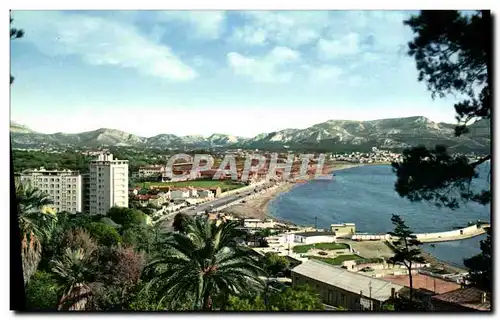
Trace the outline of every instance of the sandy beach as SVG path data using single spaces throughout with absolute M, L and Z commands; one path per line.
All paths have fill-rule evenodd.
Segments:
M 238 204 L 230 207 L 223 210 L 223 212 L 231 214 L 236 217 L 241 218 L 249 218 L 264 219 L 268 217 L 267 207 L 270 201 L 278 195 L 282 193 L 286 192 L 292 189 L 296 184 L 294 183 L 285 183 L 280 186 L 256 197 L 248 200 L 246 203 Z
M 239 218 L 249 218 L 264 219 L 269 217 L 268 206 L 269 202 L 281 193 L 289 192 L 297 183 L 289 182 L 276 188 L 247 201 L 246 203 L 232 206 L 224 210 L 223 211 Z M 362 166 L 363 164 L 356 163 L 354 164 L 331 164 L 329 165 L 325 164 L 323 170 L 324 174 L 330 174 L 334 172 L 350 168 Z M 313 180 L 312 176 L 307 180 Z

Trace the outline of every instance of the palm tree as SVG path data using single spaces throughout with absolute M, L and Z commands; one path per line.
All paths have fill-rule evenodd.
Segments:
M 58 310 L 84 310 L 89 297 L 92 293 L 92 289 L 90 285 L 92 277 L 95 274 L 90 255 L 86 255 L 83 249 L 72 250 L 71 248 L 67 248 L 61 258 L 53 262 L 52 272 L 60 286 L 63 293 L 58 306 Z
M 22 241 L 22 255 L 23 273 L 25 284 L 29 281 L 30 277 L 35 273 L 39 262 L 40 262 L 42 249 L 41 245 L 42 241 L 49 239 L 57 218 L 54 211 L 47 206 L 52 204 L 52 200 L 45 195 L 40 190 L 29 185 L 24 185 L 20 183 L 16 183 L 16 197 L 19 208 L 18 219 Z
M 247 291 L 252 287 L 263 288 L 264 284 L 259 276 L 265 273 L 251 253 L 249 249 L 238 245 L 236 239 L 241 236 L 241 232 L 235 228 L 239 225 L 234 222 L 221 223 L 209 221 L 201 217 L 191 219 L 186 219 L 183 225 L 183 231 L 170 233 L 163 242 L 163 251 L 148 264 L 146 270 L 152 273 L 152 279 L 146 288 L 153 286 L 158 288 L 160 303 L 166 299 L 170 304 L 171 308 L 180 302 L 193 298 L 193 310 L 212 310 L 214 298 L 226 297 L 230 294 L 237 295 Z

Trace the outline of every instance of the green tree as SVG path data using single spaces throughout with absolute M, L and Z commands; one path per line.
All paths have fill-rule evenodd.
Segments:
M 313 291 L 307 286 L 298 286 L 300 287 L 287 288 L 283 291 L 274 291 L 268 294 L 267 298 L 263 297 L 264 294 L 257 295 L 253 297 L 243 297 L 233 296 L 229 297 L 225 310 L 232 311 L 317 311 L 325 309 L 319 295 Z
M 267 311 L 265 302 L 261 295 L 257 295 L 259 296 L 249 298 L 245 298 L 234 296 L 230 296 L 227 301 L 227 305 L 225 308 L 226 311 Z
M 163 246 L 166 250 L 161 252 L 149 263 L 147 269 L 153 274 L 149 285 L 158 285 L 159 289 L 158 294 L 172 304 L 194 296 L 193 310 L 212 310 L 214 298 L 226 297 L 230 294 L 239 294 L 247 291 L 249 287 L 263 286 L 263 281 L 258 277 L 264 272 L 248 248 L 238 245 L 236 239 L 241 236 L 240 232 L 237 228 L 238 224 L 234 222 L 220 223 L 212 222 L 200 217 L 190 220 L 184 226 L 183 233 L 177 232 L 172 233 L 163 241 Z
M 22 259 L 24 280 L 26 284 L 32 275 L 36 272 L 37 267 L 41 259 L 42 249 L 42 242 L 50 239 L 52 231 L 57 220 L 55 212 L 48 207 L 52 202 L 47 195 L 42 193 L 40 190 L 29 185 L 24 185 L 18 182 L 16 185 L 16 198 L 18 205 L 18 219 L 22 240 L 21 244 L 22 248 Z
M 413 300 L 413 284 L 412 267 L 413 263 L 425 263 L 424 259 L 421 255 L 421 250 L 418 248 L 421 244 L 402 218 L 398 215 L 393 214 L 391 220 L 394 226 L 394 231 L 389 233 L 395 240 L 393 241 L 394 249 L 394 256 L 389 259 L 389 262 L 394 264 L 401 263 L 408 269 L 410 287 L 409 296 L 410 304 Z
M 93 281 L 96 270 L 93 264 L 90 256 L 85 255 L 83 249 L 73 250 L 67 248 L 62 257 L 53 262 L 52 272 L 63 293 L 59 301 L 58 310 L 85 310 L 88 300 L 92 293 L 92 288 L 89 284 Z
M 124 229 L 130 226 L 139 225 L 145 223 L 146 219 L 146 214 L 139 210 L 135 209 L 126 208 L 120 207 L 112 207 L 108 212 L 107 216 L 112 219 L 115 223 L 120 224 Z
M 138 251 L 142 252 L 151 253 L 155 248 L 156 244 L 159 240 L 159 231 L 157 226 L 138 225 L 129 228 L 123 231 L 122 236 L 122 243 L 126 245 L 132 246 Z
M 184 225 L 190 223 L 190 217 L 183 213 L 177 213 L 174 217 L 174 219 L 172 225 L 174 231 L 183 232 L 184 230 Z
M 75 228 L 77 229 L 72 229 L 67 232 L 65 237 L 63 241 L 66 245 L 66 248 L 73 250 L 83 249 L 83 254 L 87 256 L 91 256 L 97 251 L 98 247 L 97 243 L 93 240 L 89 233 L 83 229 L 79 228 Z
M 36 311 L 53 311 L 57 310 L 59 296 L 57 288 L 57 283 L 53 276 L 50 273 L 42 271 L 37 271 L 27 286 L 26 290 L 27 306 L 29 310 Z
M 146 290 L 145 284 L 141 283 L 136 287 L 136 291 L 132 295 L 129 305 L 126 309 L 132 311 L 157 311 L 166 310 L 168 306 L 165 300 L 161 301 L 158 301 L 156 292 L 155 288 L 149 288 L 149 290 Z
M 415 38 L 409 44 L 408 54 L 415 58 L 420 81 L 424 81 L 433 96 L 443 97 L 447 95 L 466 96 L 466 98 L 454 105 L 458 122 L 455 132 L 457 136 L 468 133 L 470 122 L 481 120 L 473 125 L 484 122 L 489 134 L 491 127 L 490 121 L 492 104 L 491 79 L 493 70 L 491 64 L 492 22 L 490 12 L 486 10 L 467 15 L 458 11 L 423 11 L 403 22 L 415 32 Z M 392 164 L 397 175 L 396 189 L 400 196 L 406 197 L 412 201 L 429 201 L 452 208 L 457 208 L 460 201 L 475 201 L 485 205 L 491 201 L 491 191 L 487 188 L 478 193 L 470 187 L 472 179 L 477 176 L 476 168 L 491 158 L 489 154 L 476 161 L 470 162 L 463 156 L 450 156 L 444 146 L 438 146 L 433 151 L 422 147 L 416 147 L 403 152 L 403 162 Z M 458 190 L 455 194 L 450 190 Z
M 288 268 L 290 264 L 286 257 L 282 256 L 279 256 L 278 254 L 271 252 L 265 254 L 264 262 L 266 269 L 269 275 L 273 275 L 274 276 L 278 274 L 280 272 L 285 272 Z
M 13 40 L 21 38 L 24 36 L 24 31 L 21 29 L 19 29 L 11 27 L 10 30 L 10 40 Z M 14 78 L 11 73 L 10 78 L 10 84 L 12 84 L 14 80 Z M 10 18 L 10 24 L 12 24 L 13 20 L 13 18 Z
M 133 248 L 119 246 L 111 248 L 103 248 L 100 250 L 99 265 L 99 269 L 97 273 L 96 282 L 99 285 L 93 285 L 93 295 L 90 307 L 98 310 L 117 311 L 126 310 L 133 299 L 134 292 L 140 278 L 145 261 L 144 255 L 135 251 Z
M 112 246 L 117 245 L 121 242 L 121 238 L 118 232 L 112 227 L 103 223 L 97 222 L 93 222 L 85 226 L 87 230 L 94 239 L 96 239 L 99 244 L 105 246 Z
M 490 10 L 477 11 L 469 14 L 453 10 L 423 11 L 403 22 L 415 32 L 415 37 L 408 45 L 409 49 L 408 54 L 415 59 L 420 81 L 424 81 L 433 97 L 452 95 L 465 98 L 454 105 L 458 123 L 455 129 L 455 135 L 460 136 L 472 130 L 484 130 L 487 138 L 491 140 L 491 112 L 493 105 L 492 90 L 493 62 L 492 49 L 492 19 Z M 472 201 L 485 205 L 491 203 L 491 167 L 487 178 L 488 186 L 480 191 L 471 188 L 472 179 L 478 177 L 477 168 L 491 159 L 491 154 L 483 155 L 479 160 L 469 161 L 463 156 L 450 156 L 445 147 L 437 147 L 433 150 L 418 147 L 404 151 L 402 163 L 392 163 L 397 176 L 396 189 L 400 196 L 405 197 L 412 201 L 428 201 L 454 209 L 458 207 L 460 202 Z M 491 270 L 491 242 L 486 241 L 482 244 L 484 257 L 475 257 L 467 263 L 475 270 Z M 492 278 L 483 279 L 479 281 L 481 287 Z M 482 275 L 490 276 L 491 272 L 485 271 Z M 486 263 L 481 268 L 480 263 Z
M 491 230 L 489 227 L 487 230 L 487 235 L 486 239 L 480 242 L 481 253 L 470 258 L 464 260 L 464 264 L 469 270 L 469 274 L 468 279 L 474 286 L 491 293 L 493 284 L 492 279 L 492 258 L 491 235 Z
M 324 306 L 321 300 L 319 295 L 307 286 L 301 286 L 299 287 L 291 288 L 287 288 L 284 292 L 277 294 L 272 294 L 269 299 L 269 303 L 272 311 L 309 311 L 324 310 Z

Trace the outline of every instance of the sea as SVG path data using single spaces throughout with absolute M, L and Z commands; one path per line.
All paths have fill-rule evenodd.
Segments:
M 333 223 L 356 223 L 356 232 L 373 233 L 385 233 L 393 230 L 391 219 L 392 214 L 398 214 L 404 219 L 409 227 L 416 233 L 450 231 L 457 227 L 465 227 L 468 222 L 483 221 L 490 221 L 491 205 L 484 206 L 473 202 L 461 204 L 459 208 L 454 210 L 443 207 L 439 207 L 427 202 L 412 202 L 399 196 L 395 190 L 396 176 L 390 165 L 369 165 L 335 171 L 333 180 L 313 180 L 302 184 L 298 184 L 288 192 L 281 194 L 270 202 L 268 209 L 270 215 L 276 218 L 287 220 L 295 224 L 313 226 L 317 224 L 317 228 L 328 228 Z M 422 245 L 423 250 L 440 260 L 459 267 L 463 267 L 463 259 L 480 253 L 480 241 L 486 238 L 485 234 L 471 239 Z M 473 182 L 473 187 L 480 190 L 488 184 L 489 163 L 485 163 L 478 170 L 479 175 Z

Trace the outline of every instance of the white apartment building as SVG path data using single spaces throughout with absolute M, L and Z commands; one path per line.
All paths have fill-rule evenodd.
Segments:
M 62 170 L 47 170 L 43 168 L 24 171 L 20 176 L 20 180 L 22 184 L 28 184 L 39 189 L 46 194 L 52 199 L 53 203 L 51 206 L 59 212 L 65 211 L 71 213 L 82 212 L 82 178 L 78 171 Z
M 90 161 L 89 166 L 89 213 L 94 215 L 97 214 L 105 215 L 110 208 L 115 206 L 120 207 L 128 207 L 128 160 L 123 160 L 113 159 L 113 154 L 101 154 L 94 160 Z

